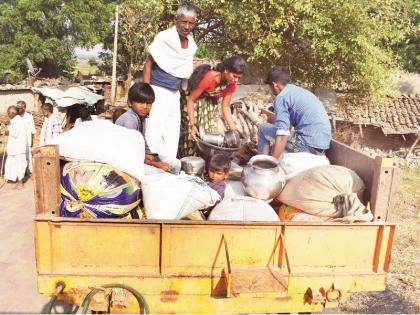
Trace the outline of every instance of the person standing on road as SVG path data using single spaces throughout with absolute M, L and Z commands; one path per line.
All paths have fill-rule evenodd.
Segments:
M 36 133 L 35 125 L 33 115 L 27 112 L 26 111 L 26 104 L 25 102 L 21 100 L 22 101 L 18 101 L 16 107 L 18 108 L 19 114 L 23 119 L 25 124 L 25 128 L 27 137 L 27 144 L 26 157 L 29 174 L 31 176 L 33 170 L 32 165 L 32 161 L 31 148 L 33 147 L 34 141 L 34 137 Z
M 23 187 L 23 180 L 27 166 L 26 154 L 27 148 L 27 136 L 24 119 L 18 114 L 18 108 L 15 106 L 10 106 L 7 110 L 8 117 L 10 118 L 10 123 L 8 127 L 7 158 L 5 164 L 5 179 L 8 181 L 16 181 L 16 186 L 14 187 L 19 189 Z
M 41 131 L 39 145 L 42 146 L 52 143 L 50 142 L 61 133 L 61 124 L 59 119 L 57 115 L 53 113 L 53 105 L 50 103 L 45 103 L 42 107 L 43 114 L 45 118 L 42 126 Z
M 196 20 L 196 11 L 194 7 L 190 5 L 181 5 L 177 11 L 175 19 L 175 26 L 168 29 L 157 34 L 149 48 L 149 54 L 144 65 L 143 76 L 144 83 L 150 83 L 155 93 L 155 100 L 148 119 L 146 130 L 146 139 L 152 151 L 158 153 L 161 157 L 175 158 L 177 154 L 180 132 L 180 123 L 181 119 L 180 106 L 180 91 L 183 80 L 188 79 L 193 71 L 193 60 L 197 46 L 191 34 L 195 26 Z

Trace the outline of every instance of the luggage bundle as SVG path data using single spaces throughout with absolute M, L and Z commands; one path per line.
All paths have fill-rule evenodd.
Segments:
M 139 205 L 140 199 L 140 183 L 133 177 L 106 164 L 90 162 L 70 162 L 65 165 L 62 171 L 61 184 L 61 188 L 62 202 L 60 208 L 60 215 L 66 217 L 95 218 L 121 218 L 125 216 Z

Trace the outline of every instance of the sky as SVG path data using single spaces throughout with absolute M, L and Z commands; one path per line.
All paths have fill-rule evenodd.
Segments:
M 98 44 L 100 45 L 97 45 L 92 49 L 87 50 L 80 47 L 76 47 L 75 51 L 76 57 L 98 57 L 99 52 L 101 51 L 103 47 L 102 44 Z

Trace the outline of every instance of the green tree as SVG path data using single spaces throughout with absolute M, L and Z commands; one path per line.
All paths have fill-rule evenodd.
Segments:
M 168 20 L 168 11 L 172 10 L 168 7 L 174 2 L 170 1 L 146 0 L 126 0 L 121 2 L 119 6 L 118 57 L 117 56 L 118 67 L 123 70 L 126 80 L 126 87 L 131 83 L 134 72 L 141 69 L 147 55 L 147 48 L 159 30 L 168 26 L 171 22 L 171 16 Z M 113 51 L 113 34 L 109 34 L 104 41 L 104 48 Z M 100 56 L 105 66 L 107 63 L 107 59 L 113 54 L 105 53 Z
M 44 77 L 67 75 L 72 72 L 75 64 L 74 53 L 74 48 L 78 46 L 85 48 L 89 48 L 102 41 L 103 37 L 110 31 L 110 18 L 113 6 L 112 1 L 94 0 L 90 1 L 76 0 L 56 0 L 52 1 L 36 0 L 7 0 L 0 3 L 0 61 L 0 73 L 11 72 L 15 80 L 23 78 L 26 73 L 25 58 L 29 57 L 35 66 L 43 69 L 40 75 Z
M 404 67 L 408 71 L 420 73 L 420 1 L 416 0 L 408 0 L 407 3 L 407 14 L 410 22 L 408 35 L 406 41 L 402 45 L 398 45 L 397 49 L 398 49 L 403 59 Z
M 407 5 L 405 0 L 377 0 L 367 1 L 329 0 L 319 1 L 301 0 L 267 1 L 253 0 L 194 0 L 194 4 L 199 8 L 199 16 L 194 34 L 199 46 L 198 56 L 218 59 L 236 53 L 244 55 L 253 65 L 254 75 L 260 75 L 276 64 L 280 64 L 290 69 L 293 80 L 311 86 L 322 86 L 356 91 L 380 96 L 389 91 L 389 72 L 397 68 L 401 61 L 393 47 L 403 44 L 409 31 L 409 19 L 407 15 Z M 119 51 L 126 63 L 125 69 L 130 69 L 130 65 L 141 66 L 145 56 L 145 50 L 155 34 L 172 23 L 175 9 L 180 2 L 173 0 L 155 1 L 137 0 L 122 1 L 122 11 L 120 37 L 122 46 Z
M 227 54 L 242 53 L 263 72 L 275 64 L 280 64 L 290 69 L 293 80 L 313 86 L 322 86 L 354 90 L 379 95 L 388 91 L 388 72 L 397 67 L 399 61 L 392 50 L 392 46 L 403 41 L 407 31 L 408 20 L 404 14 L 405 8 L 405 0 L 374 0 L 370 1 L 358 0 L 353 1 L 337 0 L 311 1 L 306 0 L 264 1 L 255 0 L 239 1 L 223 1 L 203 0 L 197 1 L 202 9 L 201 17 L 208 23 L 203 23 L 198 38 L 214 45 L 207 45 L 211 50 L 211 46 L 222 56 Z

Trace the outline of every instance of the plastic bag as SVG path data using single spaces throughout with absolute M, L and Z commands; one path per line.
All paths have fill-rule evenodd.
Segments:
M 279 218 L 272 207 L 265 202 L 261 200 L 250 197 L 230 197 L 222 200 L 212 211 L 209 216 L 209 220 L 217 220 L 240 221 L 279 221 Z
M 279 164 L 284 171 L 286 175 L 286 180 L 287 180 L 295 176 L 301 172 L 318 166 L 329 165 L 330 163 L 328 159 L 325 155 L 315 155 L 310 153 L 304 152 L 300 152 L 296 153 L 284 153 L 282 158 Z
M 118 170 L 107 164 L 83 162 L 70 162 L 65 165 L 62 172 L 61 183 L 61 192 L 62 200 L 60 208 L 60 215 L 66 217 L 97 218 L 121 218 L 139 205 L 140 185 L 136 179 L 123 172 Z
M 52 140 L 52 144 L 59 144 L 59 155 L 69 160 L 88 161 L 104 163 L 108 164 L 123 171 L 140 180 L 142 180 L 144 173 L 145 145 L 144 138 L 140 132 L 116 125 L 104 120 L 95 120 L 82 123 L 76 126 L 72 129 L 61 134 Z
M 167 173 L 157 174 L 147 175 L 142 183 L 143 196 L 145 212 L 148 219 L 180 219 L 189 215 L 189 214 L 201 209 L 205 209 L 214 205 L 220 198 L 219 194 L 198 177 L 181 174 L 177 176 Z

